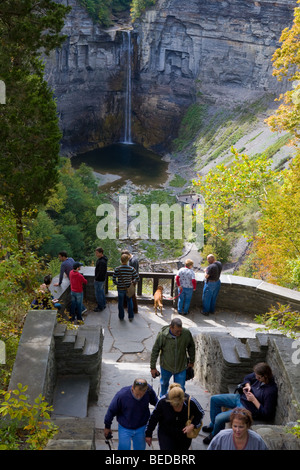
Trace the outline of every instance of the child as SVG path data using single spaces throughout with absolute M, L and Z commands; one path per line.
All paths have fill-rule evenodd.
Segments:
M 70 321 L 74 321 L 77 311 L 77 320 L 83 321 L 82 314 L 83 292 L 83 284 L 87 285 L 87 281 L 81 273 L 79 273 L 80 268 L 83 263 L 75 262 L 73 266 L 73 270 L 71 270 L 69 276 L 70 276 L 71 298 L 71 308 L 70 312 L 71 316 Z
M 34 309 L 51 309 L 56 308 L 60 313 L 61 308 L 61 304 L 60 304 L 58 299 L 54 298 L 50 291 L 49 287 L 51 283 L 52 279 L 51 275 L 46 275 L 44 278 L 44 283 L 40 285 L 40 286 L 36 293 L 36 299 L 32 302 L 31 307 Z

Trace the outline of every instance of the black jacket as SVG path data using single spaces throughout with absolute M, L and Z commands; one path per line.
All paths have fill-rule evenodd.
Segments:
M 277 402 L 278 389 L 273 377 L 268 384 L 262 383 L 255 378 L 255 373 L 251 373 L 244 378 L 244 383 L 250 382 L 251 387 L 251 391 L 260 403 L 260 407 L 258 410 L 253 403 L 247 400 L 246 396 L 243 393 L 241 396 L 241 401 L 242 405 L 252 413 L 253 419 L 258 420 L 269 421 L 273 419 L 275 415 Z
M 107 269 L 107 265 L 108 259 L 104 254 L 102 257 L 97 260 L 95 268 L 95 281 L 101 282 L 105 281 L 106 277 Z
M 172 406 L 168 401 L 168 395 L 164 395 L 158 402 L 149 419 L 145 433 L 146 437 L 152 437 L 153 432 L 157 424 L 159 424 L 159 430 L 164 433 L 177 439 L 177 438 L 184 439 L 185 437 L 182 431 L 186 424 L 188 417 L 188 399 L 189 395 L 185 393 L 185 401 L 181 412 L 175 412 Z M 196 428 L 200 426 L 205 412 L 195 398 L 191 397 L 190 410 L 190 416 L 193 417 L 192 422 Z

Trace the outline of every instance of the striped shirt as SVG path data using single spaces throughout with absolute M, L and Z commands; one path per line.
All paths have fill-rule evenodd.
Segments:
M 131 266 L 127 265 L 121 265 L 116 268 L 115 269 L 113 275 L 113 283 L 118 286 L 117 287 L 118 290 L 126 290 L 126 288 L 130 286 L 131 282 L 138 282 L 139 280 L 139 276 L 135 269 Z

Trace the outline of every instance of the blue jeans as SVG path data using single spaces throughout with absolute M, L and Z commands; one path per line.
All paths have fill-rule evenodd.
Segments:
M 221 284 L 220 280 L 216 281 L 205 282 L 203 290 L 202 300 L 203 312 L 208 313 L 214 313 L 217 297 L 220 290 Z
M 210 418 L 211 420 L 210 425 L 213 429 L 212 434 L 215 435 L 220 431 L 224 429 L 226 423 L 230 421 L 230 415 L 233 408 L 238 407 L 244 407 L 241 403 L 239 394 L 220 394 L 218 395 L 212 395 L 210 403 Z M 230 410 L 222 412 L 222 407 L 230 408 Z
M 129 319 L 134 318 L 133 305 L 133 303 L 132 298 L 127 297 L 126 294 L 126 290 L 118 290 L 118 311 L 119 319 L 124 319 L 124 300 L 125 296 L 127 300 L 128 312 L 128 317 Z
M 76 315 L 77 316 L 77 320 L 82 320 L 82 313 L 81 315 L 82 310 L 83 296 L 83 292 L 79 293 L 71 291 L 71 307 L 70 312 L 71 316 L 71 320 L 75 320 Z
M 161 367 L 160 366 L 161 371 L 160 380 L 161 387 L 160 396 L 166 395 L 168 391 L 170 378 L 174 375 L 174 382 L 179 383 L 184 391 L 185 389 L 186 373 L 186 369 L 178 373 L 173 374 L 172 372 L 166 370 Z
M 104 287 L 105 281 L 94 281 L 95 297 L 96 297 L 97 305 L 99 309 L 104 309 L 106 306 L 106 299 L 104 291 Z
M 187 288 L 183 287 L 178 299 L 178 312 L 186 314 L 187 313 L 188 313 L 189 308 L 192 297 L 193 292 L 193 288 Z
M 133 450 L 145 450 L 146 447 L 145 434 L 146 425 L 136 429 L 129 429 L 122 426 L 118 423 L 118 450 L 131 450 L 131 439 L 133 444 Z

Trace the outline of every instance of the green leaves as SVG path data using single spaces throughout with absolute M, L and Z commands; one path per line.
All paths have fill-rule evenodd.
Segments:
M 205 203 L 205 210 L 206 230 L 215 236 L 223 236 L 226 231 L 230 228 L 231 220 L 236 211 L 242 207 L 247 205 L 254 201 L 259 205 L 266 196 L 268 186 L 275 180 L 275 173 L 269 169 L 270 162 L 263 156 L 251 160 L 247 155 L 238 153 L 233 147 L 231 150 L 234 157 L 233 161 L 229 165 L 221 164 L 208 172 L 206 176 L 193 181 L 197 191 L 204 197 Z
M 297 338 L 300 330 L 300 313 L 297 311 L 292 311 L 290 306 L 277 303 L 277 307 L 273 305 L 266 314 L 261 315 L 257 315 L 255 319 L 259 324 L 263 324 L 265 326 L 261 329 L 273 330 L 277 330 L 284 334 L 287 334 L 293 338 Z
M 8 422 L 7 426 L 3 426 L 0 430 L 0 437 L 3 444 L 0 450 L 17 450 L 22 448 L 33 450 L 42 450 L 45 446 L 50 438 L 57 432 L 58 428 L 50 420 L 50 413 L 52 409 L 40 394 L 37 398 L 36 397 L 33 404 L 29 403 L 26 393 L 28 386 L 19 383 L 17 389 L 8 391 L 0 390 L 0 395 L 4 396 L 0 406 L 0 416 L 9 416 L 13 423 Z
M 59 129 L 57 112 L 52 93 L 43 77 L 43 65 L 39 57 L 42 49 L 47 53 L 54 47 L 59 46 L 63 39 L 59 34 L 63 24 L 64 15 L 70 9 L 51 0 L 9 0 L 0 3 L 0 31 L 1 35 L 0 62 L 1 79 L 5 82 L 7 99 L 6 105 L 0 107 L 0 139 L 1 143 L 0 154 L 0 195 L 6 203 L 6 208 L 15 216 L 19 247 L 24 249 L 23 217 L 48 200 L 51 191 L 58 181 L 57 171 L 61 133 Z
M 288 80 L 292 82 L 292 89 L 280 95 L 277 101 L 282 101 L 282 104 L 279 106 L 274 115 L 270 116 L 266 121 L 273 131 L 288 131 L 292 134 L 293 138 L 292 142 L 297 145 L 300 138 L 299 126 L 300 118 L 300 102 L 299 98 L 300 88 L 300 57 L 299 50 L 300 46 L 299 42 L 300 32 L 300 8 L 299 6 L 294 9 L 294 22 L 290 29 L 286 28 L 282 33 L 280 41 L 282 43 L 280 48 L 276 50 L 273 56 L 273 74 L 280 82 L 283 77 L 288 77 Z M 296 0 L 299 5 L 300 1 Z

